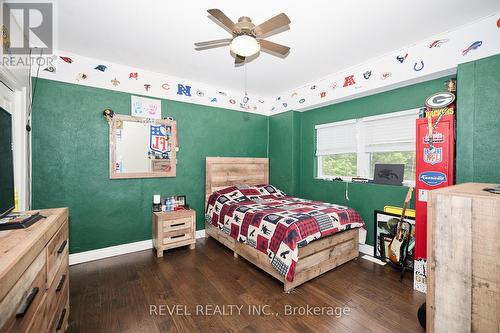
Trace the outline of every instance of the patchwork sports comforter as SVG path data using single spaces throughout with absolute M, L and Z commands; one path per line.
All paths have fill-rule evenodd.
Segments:
M 245 243 L 268 255 L 273 267 L 289 281 L 293 281 L 296 266 L 298 259 L 298 248 L 306 245 L 312 241 L 340 231 L 358 227 L 365 228 L 364 222 L 359 214 L 351 208 L 327 203 L 307 200 L 289 196 L 271 185 L 260 185 L 256 186 L 233 186 L 214 192 L 208 199 L 206 210 L 206 222 L 210 223 L 240 242 Z

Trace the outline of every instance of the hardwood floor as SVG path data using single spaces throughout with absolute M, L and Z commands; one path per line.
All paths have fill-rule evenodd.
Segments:
M 416 316 L 417 309 L 425 300 L 425 295 L 412 290 L 411 272 L 407 274 L 403 283 L 399 283 L 399 273 L 388 266 L 381 266 L 360 258 L 343 265 L 297 288 L 289 294 L 285 294 L 279 282 L 243 259 L 233 257 L 232 252 L 212 239 L 202 239 L 197 242 L 195 251 L 187 247 L 165 251 L 163 258 L 157 258 L 153 250 L 139 252 L 78 265 L 70 267 L 70 332 L 240 332 L 425 332 L 419 326 Z M 316 315 L 310 311 L 324 312 Z

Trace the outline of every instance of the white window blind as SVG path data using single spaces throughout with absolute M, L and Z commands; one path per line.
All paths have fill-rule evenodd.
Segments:
M 405 163 L 405 180 L 412 182 L 415 177 L 415 141 L 416 121 L 418 117 L 419 109 L 403 111 L 332 123 L 316 125 L 316 136 L 317 178 L 323 178 L 342 177 L 347 179 L 355 175 L 372 178 L 374 165 L 378 163 Z
M 362 126 L 364 134 L 365 148 L 366 152 L 407 151 L 415 150 L 415 121 L 418 117 L 418 110 L 410 110 L 378 116 L 362 118 Z
M 316 156 L 321 156 L 353 152 L 356 152 L 357 148 L 356 120 L 350 120 L 333 123 L 320 125 L 315 126 L 316 132 Z

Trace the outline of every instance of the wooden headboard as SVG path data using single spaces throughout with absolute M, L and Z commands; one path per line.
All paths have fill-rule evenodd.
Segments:
M 206 188 L 205 207 L 209 197 L 213 192 L 226 187 L 243 184 L 249 185 L 266 184 L 269 182 L 269 162 L 268 158 L 252 158 L 218 157 L 206 157 Z

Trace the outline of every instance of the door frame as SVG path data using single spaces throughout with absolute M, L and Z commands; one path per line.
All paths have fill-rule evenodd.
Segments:
M 5 66 L 0 66 L 0 97 L 5 96 L 10 102 L 10 106 L 8 112 L 12 114 L 13 151 L 14 173 L 14 185 L 17 195 L 18 204 L 16 208 L 21 211 L 28 210 L 31 208 L 31 183 L 29 175 L 31 174 L 31 135 L 26 131 L 27 115 L 27 92 L 28 70 L 17 69 L 15 74 Z

